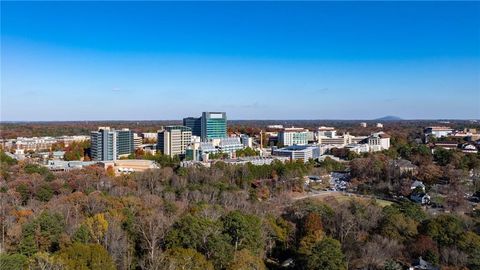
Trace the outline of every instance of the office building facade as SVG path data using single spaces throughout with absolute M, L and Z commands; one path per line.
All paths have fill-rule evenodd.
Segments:
M 115 131 L 107 127 L 101 127 L 96 131 L 92 131 L 90 141 L 91 139 L 91 152 L 92 160 L 98 161 L 111 160 L 115 160 L 117 156 L 116 149 L 115 144 L 116 146 L 116 140 Z
M 116 135 L 116 146 L 117 156 L 125 156 L 129 155 L 134 152 L 135 149 L 134 144 L 134 132 L 128 129 L 123 129 L 121 130 L 117 130 L 115 131 Z
M 206 141 L 212 139 L 227 138 L 227 120 L 225 112 L 203 112 L 201 119 L 201 140 Z
M 190 128 L 192 131 L 192 135 L 200 137 L 203 142 L 208 141 L 212 139 L 219 139 L 227 137 L 227 118 L 225 112 L 203 112 L 201 117 L 197 118 L 193 117 L 188 117 L 183 119 L 183 125 Z
M 308 131 L 302 128 L 297 128 L 291 127 L 293 128 L 285 128 L 279 132 L 278 133 L 278 141 L 282 146 L 301 145 L 305 145 L 308 143 L 307 134 L 308 136 Z
M 245 147 L 253 148 L 253 139 L 247 135 L 243 134 L 240 137 L 241 142 L 244 146 Z
M 101 161 L 116 160 L 120 156 L 128 155 L 134 152 L 134 144 L 133 133 L 131 130 L 125 129 L 119 130 L 111 129 L 108 127 L 101 127 L 96 131 L 92 131 L 90 135 L 91 145 L 91 151 L 92 159 L 96 161 Z
M 143 138 L 136 133 L 134 133 L 133 136 L 134 145 L 134 149 L 136 149 L 140 148 L 143 142 Z
M 431 136 L 437 138 L 444 137 L 448 137 L 453 131 L 453 129 L 449 127 L 441 126 L 431 126 L 433 127 L 428 127 L 424 129 L 425 136 Z
M 276 156 L 280 156 L 287 157 L 291 160 L 302 160 L 306 162 L 310 159 L 316 159 L 320 157 L 321 151 L 319 146 L 309 145 L 293 145 L 283 148 L 277 149 L 273 149 L 272 154 L 272 155 Z
M 183 126 L 189 127 L 191 129 L 193 137 L 194 136 L 202 137 L 201 136 L 202 129 L 201 126 L 201 117 L 195 118 L 197 117 L 188 117 L 183 119 Z
M 220 139 L 220 141 L 218 147 L 221 153 L 229 153 L 230 157 L 231 156 L 238 150 L 244 149 L 246 147 L 242 143 L 239 137 L 234 137 L 230 138 L 226 138 Z
M 163 154 L 171 157 L 178 156 L 184 156 L 186 152 L 187 146 L 191 143 L 192 137 L 192 129 L 188 127 L 184 126 L 168 126 L 158 132 L 157 145 L 157 150 L 162 152 Z

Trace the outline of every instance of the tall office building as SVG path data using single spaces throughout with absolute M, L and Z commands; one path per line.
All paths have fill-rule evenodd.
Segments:
M 285 146 L 298 145 L 305 145 L 308 143 L 307 136 L 307 130 L 306 130 L 302 128 L 296 128 L 292 127 L 290 128 L 285 128 L 279 132 L 278 133 L 278 141 L 281 145 Z
M 203 142 L 208 141 L 211 139 L 227 138 L 227 120 L 225 112 L 203 112 L 201 117 L 198 118 L 194 117 L 188 117 L 183 119 L 183 125 L 192 129 L 192 135 L 200 137 Z
M 164 154 L 172 157 L 177 155 L 181 156 L 185 155 L 187 147 L 191 142 L 192 132 L 191 128 L 184 126 L 168 126 L 158 132 L 157 149 Z
M 134 133 L 133 136 L 134 148 L 135 150 L 139 148 L 141 147 L 139 146 L 141 146 L 143 142 L 143 138 L 136 133 Z
M 201 137 L 201 117 L 195 118 L 197 117 L 188 117 L 183 119 L 183 126 L 185 126 L 191 128 L 192 132 L 192 135 L 195 136 Z
M 201 138 L 204 142 L 210 139 L 225 138 L 227 137 L 227 120 L 225 112 L 203 112 L 201 119 Z
M 134 148 L 133 132 L 128 129 L 117 130 L 106 127 L 99 127 L 98 131 L 92 131 L 90 135 L 91 139 L 91 151 L 92 159 L 96 161 L 105 161 L 116 160 L 119 156 L 133 154 Z
M 134 144 L 134 135 L 133 131 L 130 130 L 125 128 L 125 129 L 115 131 L 117 136 L 116 142 L 117 154 L 118 156 L 122 156 L 129 155 L 135 151 Z

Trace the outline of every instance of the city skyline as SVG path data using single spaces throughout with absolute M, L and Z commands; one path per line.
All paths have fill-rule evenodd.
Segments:
M 227 111 L 229 120 L 373 119 L 393 115 L 406 119 L 480 119 L 480 34 L 479 3 L 385 2 L 354 3 L 350 2 L 256 3 L 243 2 L 239 3 L 89 2 L 2 2 L 1 20 L 1 121 L 179 120 L 203 111 Z

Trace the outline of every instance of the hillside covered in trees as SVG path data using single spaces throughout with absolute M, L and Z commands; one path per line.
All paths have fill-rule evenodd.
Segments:
M 456 211 L 455 205 L 450 213 L 431 214 L 405 198 L 387 206 L 382 206 L 374 200 L 338 200 L 333 197 L 322 200 L 309 199 L 296 201 L 291 199 L 292 192 L 300 192 L 304 189 L 303 176 L 337 168 L 331 164 L 310 162 L 277 163 L 261 166 L 228 166 L 220 161 L 211 168 L 181 168 L 174 164 L 150 171 L 114 177 L 108 176 L 103 168 L 93 166 L 86 169 L 54 174 L 36 164 L 17 162 L 2 154 L 0 198 L 1 202 L 1 246 L 0 269 L 403 269 L 420 256 L 428 261 L 445 269 L 480 269 L 480 211 Z M 371 193 L 394 191 L 403 178 L 389 174 L 387 165 L 392 156 L 399 155 L 414 160 L 421 166 L 437 166 L 438 168 L 423 168 L 425 182 L 429 176 L 432 184 L 445 176 L 453 178 L 457 173 L 478 167 L 478 155 L 469 162 L 464 156 L 433 156 L 410 144 L 397 144 L 393 152 L 373 154 L 353 159 L 348 165 L 358 189 Z M 428 172 L 437 171 L 438 175 L 431 176 Z

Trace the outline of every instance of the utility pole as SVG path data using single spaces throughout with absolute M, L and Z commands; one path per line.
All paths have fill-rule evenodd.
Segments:
M 263 131 L 261 128 L 260 133 L 260 156 L 262 157 L 264 156 L 263 149 Z
M 261 130 L 260 133 L 260 148 L 262 151 L 263 147 L 263 130 Z

